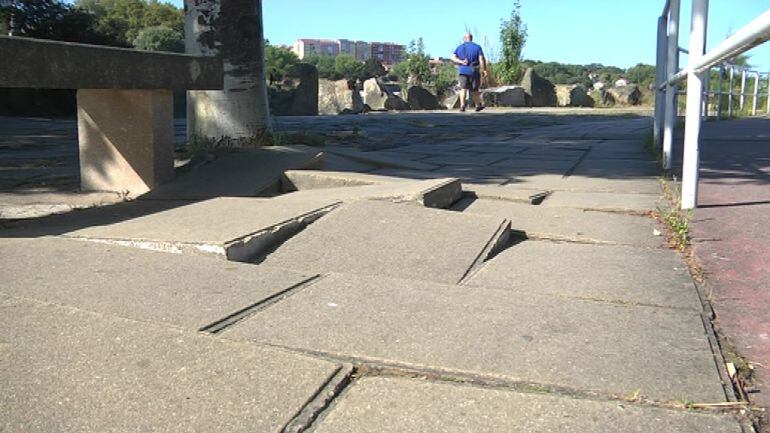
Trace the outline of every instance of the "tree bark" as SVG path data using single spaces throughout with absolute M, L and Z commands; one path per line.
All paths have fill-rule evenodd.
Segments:
M 222 91 L 188 91 L 187 124 L 188 137 L 195 136 L 217 139 L 224 137 L 238 139 L 258 137 L 271 130 L 271 122 L 268 103 L 264 61 L 264 44 L 261 0 L 185 0 L 185 44 L 187 54 L 217 56 L 224 60 L 224 86 Z

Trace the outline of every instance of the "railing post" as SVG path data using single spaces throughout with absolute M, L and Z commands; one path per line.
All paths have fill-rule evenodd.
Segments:
M 655 98 L 654 135 L 654 143 L 657 149 L 662 146 L 662 140 L 665 104 L 665 92 L 660 89 L 660 85 L 667 79 L 666 74 L 667 67 L 666 62 L 667 54 L 666 50 L 667 46 L 667 17 L 661 16 L 658 20 L 657 49 L 656 58 L 656 94 Z
M 687 80 L 687 96 L 684 143 L 681 209 L 694 209 L 697 204 L 699 157 L 699 137 L 701 122 L 701 102 L 704 78 L 702 74 L 689 73 Z M 692 20 L 690 38 L 688 62 L 692 65 L 696 65 L 703 55 L 705 47 L 707 17 L 708 13 L 708 0 L 692 0 Z
M 676 86 L 672 86 L 667 83 L 665 94 L 664 128 L 663 145 L 663 168 L 667 171 L 671 169 L 672 163 L 672 153 L 676 115 Z M 666 75 L 666 80 L 677 72 L 678 45 L 680 6 L 680 0 L 671 0 L 669 9 L 668 32 L 667 68 Z
M 758 100 L 759 92 L 759 72 L 755 72 L 754 88 L 753 92 L 753 96 L 752 115 L 755 116 L 757 111 Z
M 720 63 L 719 74 L 718 84 L 717 97 L 717 111 L 716 116 L 717 120 L 721 120 L 722 101 L 723 79 L 724 69 L 724 65 Z
M 770 113 L 770 72 L 768 72 L 767 75 L 767 113 Z
M 711 87 L 710 79 L 711 67 L 704 73 L 703 94 L 703 111 L 702 113 L 703 121 L 707 121 L 709 113 L 710 91 L 710 85 Z
M 741 82 L 740 103 L 740 108 L 741 112 L 744 108 L 745 102 L 745 97 L 746 91 L 745 93 L 746 77 L 746 70 L 742 68 L 741 73 Z
M 733 92 L 734 72 L 734 68 L 731 64 L 730 69 L 729 83 L 728 106 L 728 118 L 732 118 L 733 104 Z

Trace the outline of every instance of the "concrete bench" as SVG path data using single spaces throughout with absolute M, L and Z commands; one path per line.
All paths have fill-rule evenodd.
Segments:
M 81 186 L 82 190 L 126 191 L 132 195 L 141 194 L 173 178 L 173 105 L 172 90 L 221 90 L 223 86 L 223 65 L 221 59 L 180 54 L 151 52 L 26 38 L 0 36 L 0 87 L 67 89 L 76 89 Z

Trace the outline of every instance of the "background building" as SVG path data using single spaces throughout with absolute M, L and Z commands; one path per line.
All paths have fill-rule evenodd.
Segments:
M 340 45 L 338 40 L 316 39 L 299 39 L 294 43 L 293 50 L 301 60 L 307 55 L 313 53 L 323 55 L 337 56 L 340 52 Z
M 375 42 L 355 41 L 344 39 L 335 40 L 321 39 L 298 39 L 293 45 L 292 50 L 301 59 L 311 53 L 334 56 L 341 54 L 345 54 L 350 55 L 360 61 L 364 61 L 370 58 L 375 58 L 379 60 L 386 66 L 391 66 L 403 60 L 406 49 L 404 45 L 387 42 Z

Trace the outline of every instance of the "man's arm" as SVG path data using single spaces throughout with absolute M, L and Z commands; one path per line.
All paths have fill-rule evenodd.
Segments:
M 468 60 L 466 59 L 462 60 L 458 57 L 456 53 L 453 53 L 451 60 L 453 63 L 461 65 L 466 65 L 468 64 Z
M 482 74 L 488 74 L 487 63 L 483 53 L 479 56 L 480 71 L 481 69 Z

